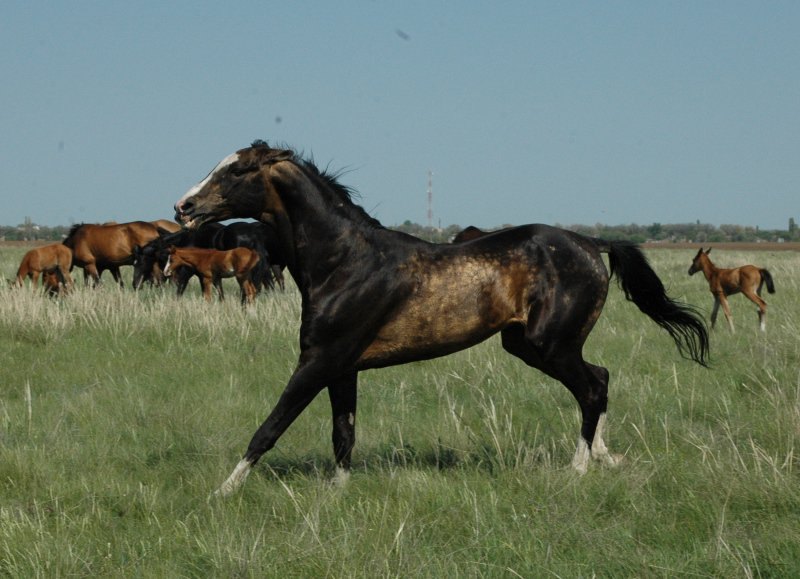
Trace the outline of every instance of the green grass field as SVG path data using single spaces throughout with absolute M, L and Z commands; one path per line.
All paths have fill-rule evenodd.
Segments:
M 169 290 L 119 291 L 107 275 L 105 286 L 53 301 L 31 291 L 0 287 L 0 576 L 17 577 L 787 577 L 800 576 L 800 301 L 800 253 L 719 251 L 714 257 L 720 267 L 754 263 L 771 269 L 778 293 L 765 296 L 770 306 L 766 336 L 758 332 L 755 307 L 739 295 L 730 298 L 738 333 L 731 336 L 722 318 L 712 336 L 712 369 L 705 369 L 680 358 L 667 335 L 626 302 L 616 285 L 586 348 L 586 359 L 608 367 L 611 375 L 607 444 L 625 457 L 619 468 L 594 467 L 581 478 L 569 467 L 580 427 L 577 405 L 565 388 L 504 353 L 497 338 L 449 358 L 362 373 L 353 475 L 345 486 L 330 484 L 333 467 L 327 395 L 319 396 L 252 472 L 241 492 L 226 500 L 210 499 L 211 492 L 227 477 L 284 386 L 296 363 L 299 299 L 295 290 L 258 296 L 257 305 L 243 312 L 234 283 L 225 303 L 205 304 L 195 280 L 181 301 Z M 703 278 L 686 276 L 692 250 L 649 250 L 651 261 L 673 296 L 698 305 L 707 317 L 712 301 Z M 0 247 L 0 275 L 12 278 L 25 249 Z

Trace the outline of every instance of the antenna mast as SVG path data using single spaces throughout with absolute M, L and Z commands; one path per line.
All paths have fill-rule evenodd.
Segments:
M 433 229 L 433 211 L 432 206 L 433 202 L 432 181 L 432 177 L 433 173 L 432 170 L 428 170 L 428 180 L 427 197 L 428 207 L 427 211 L 428 227 Z

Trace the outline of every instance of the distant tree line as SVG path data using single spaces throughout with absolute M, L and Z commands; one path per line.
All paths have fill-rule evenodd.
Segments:
M 612 240 L 629 240 L 637 243 L 654 242 L 683 242 L 706 243 L 735 242 L 767 242 L 800 241 L 800 230 L 792 217 L 787 230 L 768 230 L 755 227 L 736 225 L 724 225 L 716 226 L 699 222 L 688 224 L 668 224 L 654 223 L 650 225 L 614 225 L 596 224 L 592 226 L 556 224 L 557 226 L 591 236 Z M 445 228 L 432 228 L 407 221 L 393 228 L 433 242 L 448 242 L 464 227 L 457 225 L 451 225 Z M 489 228 L 498 229 L 502 227 Z
M 592 226 L 582 225 L 555 225 L 587 235 L 612 240 L 627 240 L 639 243 L 650 242 L 684 242 L 707 243 L 734 242 L 767 242 L 800 241 L 800 231 L 794 219 L 790 217 L 787 230 L 768 230 L 755 227 L 736 225 L 724 225 L 716 226 L 699 222 L 688 224 L 668 224 L 654 223 L 650 225 L 614 225 L 596 224 Z M 29 217 L 24 223 L 16 226 L 0 226 L 0 241 L 62 241 L 70 229 L 70 225 L 49 227 L 35 224 Z M 451 225 L 443 228 L 429 227 L 408 221 L 390 228 L 434 242 L 449 242 L 465 226 Z M 498 229 L 508 225 L 489 228 Z

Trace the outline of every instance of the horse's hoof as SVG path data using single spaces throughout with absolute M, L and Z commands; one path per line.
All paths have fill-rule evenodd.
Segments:
M 337 467 L 333 476 L 331 480 L 331 484 L 335 487 L 341 488 L 347 485 L 349 481 L 350 477 L 350 471 L 339 467 Z

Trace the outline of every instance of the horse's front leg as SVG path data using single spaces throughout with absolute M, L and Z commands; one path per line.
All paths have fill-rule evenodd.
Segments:
M 734 323 L 733 320 L 728 301 L 724 294 L 718 294 L 717 299 L 721 305 L 725 316 L 729 326 L 731 333 L 735 333 Z
M 203 276 L 201 282 L 202 280 L 203 296 L 207 302 L 212 302 L 212 288 L 213 282 L 211 278 L 207 276 Z
M 217 291 L 218 295 L 220 301 L 224 301 L 224 294 L 222 278 L 218 276 L 213 278 L 213 284 Z
M 711 329 L 714 329 L 716 322 L 720 305 L 720 301 L 716 294 L 714 296 L 714 301 L 712 310 L 710 318 L 711 324 Z
M 357 397 L 357 372 L 352 372 L 333 382 L 328 386 L 328 390 L 332 411 L 333 427 L 332 438 L 336 467 L 336 483 L 344 483 L 349 476 L 352 450 L 355 444 L 355 428 Z
M 237 465 L 232 473 L 215 493 L 220 496 L 228 496 L 238 489 L 244 482 L 250 471 L 264 453 L 273 448 L 278 439 L 321 390 L 325 374 L 325 369 L 308 364 L 297 369 L 293 375 L 272 411 L 253 436 L 244 457 Z

